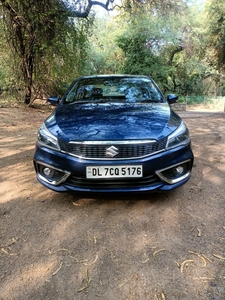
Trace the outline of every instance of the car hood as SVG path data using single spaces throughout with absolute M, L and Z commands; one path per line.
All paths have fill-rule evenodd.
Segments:
M 123 140 L 154 139 L 158 140 L 170 134 L 179 126 L 181 119 L 172 111 L 167 103 L 147 104 L 129 104 L 105 103 L 103 104 L 74 104 L 64 105 L 60 104 L 49 118 L 45 122 L 47 127 L 55 136 L 68 142 L 73 140 L 80 141 L 92 141 L 103 140 L 107 141 L 114 140 Z

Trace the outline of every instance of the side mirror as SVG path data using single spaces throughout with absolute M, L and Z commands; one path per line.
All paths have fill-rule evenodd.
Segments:
M 174 103 L 178 100 L 178 96 L 174 94 L 170 94 L 167 96 L 167 100 L 169 104 L 173 104 Z
M 48 102 L 52 105 L 55 106 L 57 106 L 59 102 L 59 98 L 56 96 L 52 96 L 48 98 L 47 101 Z

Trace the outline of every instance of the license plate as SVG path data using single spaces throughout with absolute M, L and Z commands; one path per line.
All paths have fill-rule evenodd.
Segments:
M 87 166 L 86 169 L 86 178 L 92 179 L 105 178 L 135 178 L 142 177 L 143 172 L 142 169 L 142 165 L 120 165 L 118 166 Z

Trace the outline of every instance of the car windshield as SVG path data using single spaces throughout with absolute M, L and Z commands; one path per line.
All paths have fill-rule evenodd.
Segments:
M 64 103 L 94 103 L 117 102 L 124 103 L 128 102 L 133 103 L 162 102 L 164 101 L 162 95 L 154 83 L 150 78 L 146 77 L 85 77 L 87 78 L 82 78 L 76 81 L 69 91 L 65 98 Z

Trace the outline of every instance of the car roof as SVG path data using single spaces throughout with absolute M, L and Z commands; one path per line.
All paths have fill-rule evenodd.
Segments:
M 124 77 L 129 78 L 127 77 L 132 78 L 148 78 L 149 80 L 149 77 L 145 75 L 139 75 L 123 74 L 103 74 L 101 75 L 92 75 L 79 77 L 78 79 L 100 78 L 108 78 L 106 77 L 115 78 L 126 78 Z

